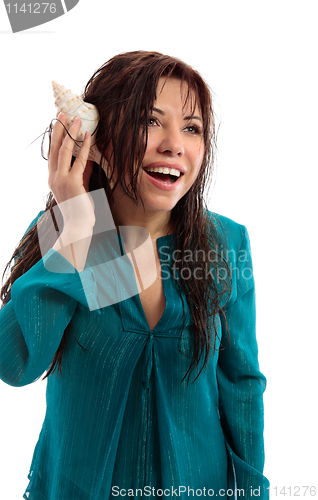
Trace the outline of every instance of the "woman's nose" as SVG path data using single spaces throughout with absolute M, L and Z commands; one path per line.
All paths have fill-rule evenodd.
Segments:
M 184 142 L 180 130 L 169 128 L 164 132 L 164 136 L 162 137 L 160 142 L 158 146 L 159 153 L 167 153 L 173 156 L 179 156 L 183 155 L 185 151 L 184 148 Z

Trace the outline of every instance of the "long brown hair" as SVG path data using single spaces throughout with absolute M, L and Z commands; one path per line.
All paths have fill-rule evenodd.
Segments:
M 227 327 L 223 306 L 230 294 L 231 287 L 230 280 L 222 280 L 222 287 L 212 276 L 218 276 L 218 268 L 228 264 L 220 257 L 208 262 L 212 272 L 206 274 L 207 257 L 212 248 L 216 253 L 219 247 L 219 234 L 212 218 L 208 216 L 208 212 L 203 196 L 211 182 L 216 152 L 216 133 L 215 116 L 212 104 L 212 92 L 198 72 L 181 60 L 155 52 L 136 51 L 117 55 L 100 67 L 87 83 L 82 96 L 85 101 L 95 105 L 98 110 L 100 118 L 96 136 L 96 144 L 103 157 L 110 143 L 112 147 L 112 163 L 117 169 L 117 181 L 128 195 L 137 203 L 141 197 L 138 191 L 137 178 L 147 146 L 148 122 L 155 101 L 159 77 L 172 77 L 180 80 L 188 90 L 185 102 L 194 95 L 196 102 L 191 102 L 194 111 L 196 103 L 202 112 L 203 126 L 203 137 L 205 149 L 202 165 L 196 180 L 188 192 L 183 196 L 172 210 L 171 215 L 176 236 L 175 247 L 178 251 L 178 269 L 187 270 L 187 279 L 183 278 L 184 272 L 180 273 L 178 285 L 185 295 L 189 306 L 194 325 L 193 354 L 189 368 L 184 378 L 188 376 L 188 383 L 193 370 L 199 369 L 196 379 L 207 364 L 209 356 L 215 349 L 218 329 L 218 312 L 223 315 Z M 42 258 L 35 225 L 28 232 L 17 247 L 5 269 L 4 274 L 14 258 L 15 264 L 8 279 L 1 289 L 1 299 L 5 305 L 11 298 L 11 287 L 15 280 Z M 103 187 L 110 202 L 113 190 L 102 168 L 95 163 L 89 186 L 90 191 Z M 70 322 L 65 331 L 61 342 L 46 377 L 58 367 L 58 374 L 61 370 L 62 356 L 72 326 Z M 57 204 L 51 192 L 44 209 L 53 216 L 53 207 Z M 52 246 L 56 237 L 47 230 L 48 240 Z M 196 279 L 198 267 L 202 270 L 203 279 Z M 184 258 L 190 250 L 196 259 Z M 176 268 L 176 262 L 172 262 L 170 266 Z M 130 182 L 126 184 L 127 172 Z

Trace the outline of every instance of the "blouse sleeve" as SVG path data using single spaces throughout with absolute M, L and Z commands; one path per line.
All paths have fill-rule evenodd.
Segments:
M 13 386 L 24 386 L 37 380 L 49 367 L 59 346 L 65 329 L 72 318 L 78 302 L 82 303 L 87 306 L 87 300 L 82 287 L 82 282 L 76 269 L 55 250 L 50 249 L 44 257 L 13 283 L 11 290 L 11 299 L 0 311 L 0 378 L 6 383 Z
M 259 369 L 257 344 L 255 330 L 255 291 L 250 247 L 248 234 L 245 226 L 239 226 L 241 230 L 241 244 L 235 247 L 240 249 L 237 254 L 232 251 L 229 260 L 229 264 L 232 269 L 232 292 L 231 297 L 225 309 L 225 313 L 229 331 L 227 335 L 224 320 L 222 320 L 222 329 L 223 333 L 222 342 L 224 349 L 220 351 L 217 372 L 219 391 L 219 409 L 221 421 L 225 435 L 229 459 L 229 471 L 228 488 L 243 490 L 245 498 L 254 496 L 263 499 L 269 498 L 269 482 L 263 474 L 264 460 L 264 449 L 263 432 L 264 428 L 263 401 L 263 395 L 266 385 L 266 380 Z

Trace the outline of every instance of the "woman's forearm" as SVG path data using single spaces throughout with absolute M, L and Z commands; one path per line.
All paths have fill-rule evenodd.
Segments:
M 62 255 L 67 260 L 80 272 L 84 270 L 90 245 L 93 233 L 93 228 L 87 227 L 83 228 L 65 227 L 58 240 L 54 243 L 53 249 Z

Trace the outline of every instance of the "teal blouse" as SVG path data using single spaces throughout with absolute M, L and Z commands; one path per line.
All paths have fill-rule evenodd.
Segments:
M 246 228 L 225 217 L 213 215 L 215 224 L 224 241 L 232 273 L 233 289 L 225 308 L 230 336 L 229 346 L 211 355 L 208 365 L 194 383 L 182 382 L 191 358 L 193 323 L 185 296 L 181 299 L 177 286 L 168 268 L 175 241 L 173 233 L 157 239 L 157 245 L 161 261 L 163 286 L 166 303 L 164 313 L 154 329 L 150 330 L 137 290 L 132 266 L 127 259 L 119 259 L 118 246 L 123 253 L 122 238 L 112 232 L 94 235 L 85 269 L 80 273 L 53 248 L 13 284 L 10 301 L 0 310 L 0 378 L 9 385 L 21 387 L 39 379 L 50 366 L 67 325 L 71 322 L 77 340 L 86 350 L 81 349 L 74 336 L 70 335 L 62 363 L 62 375 L 51 374 L 47 380 L 46 415 L 33 457 L 24 498 L 30 500 L 102 500 L 127 497 L 168 498 L 188 498 L 207 496 L 269 498 L 269 484 L 263 473 L 264 459 L 263 436 L 263 392 L 267 383 L 259 370 L 257 344 L 255 334 L 255 296 L 249 240 Z M 217 347 L 228 344 L 223 318 L 219 319 Z M 123 288 L 120 271 L 130 283 L 135 292 Z M 109 297 L 109 305 L 105 304 L 105 297 Z

